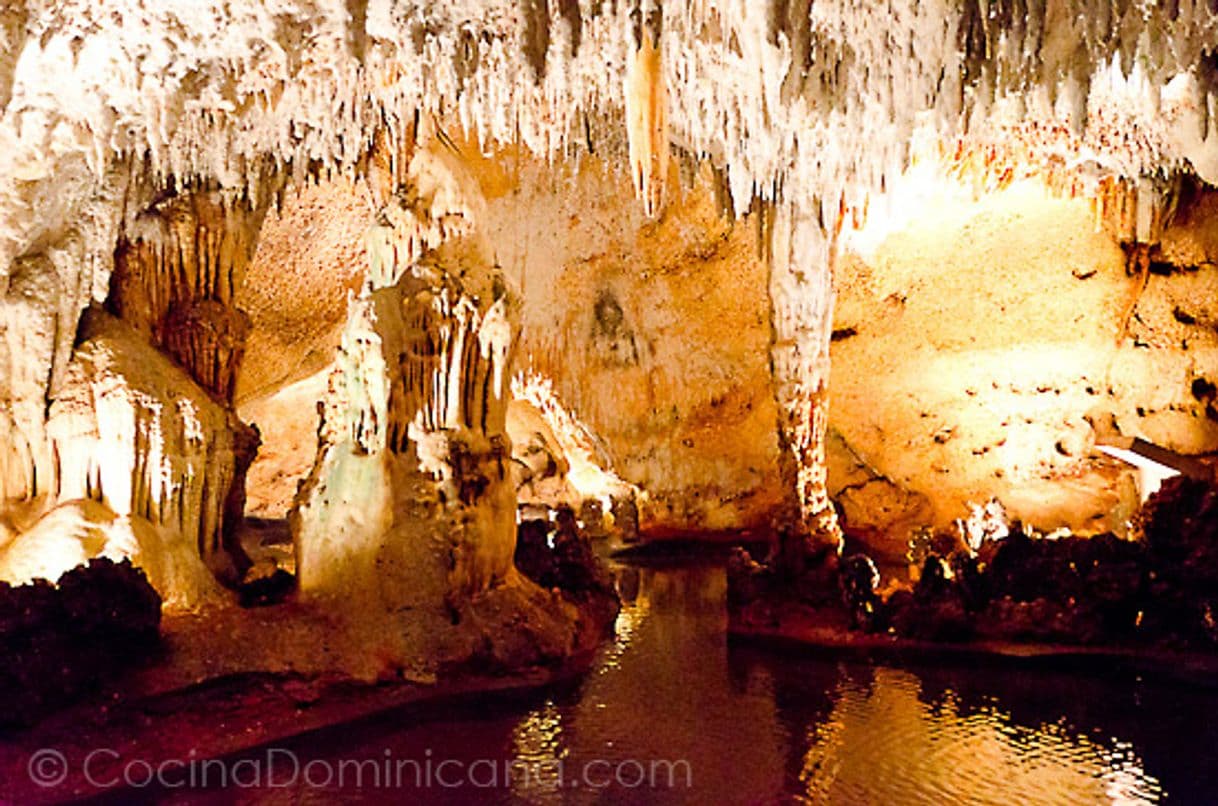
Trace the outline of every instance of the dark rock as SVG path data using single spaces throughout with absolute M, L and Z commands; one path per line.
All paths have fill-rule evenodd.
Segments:
M 1147 604 L 1141 629 L 1144 633 L 1168 635 L 1183 643 L 1218 647 L 1218 627 L 1215 623 L 1215 615 L 1218 611 L 1218 487 L 1199 480 L 1179 476 L 1165 481 L 1159 491 L 1150 497 L 1139 514 L 1136 526 L 1145 541 L 1149 568 Z
M 1151 496 L 1139 514 L 1137 526 L 1155 560 L 1162 562 L 1177 562 L 1186 564 L 1218 557 L 1218 488 L 1211 484 L 1184 476 L 1177 476 L 1165 481 L 1158 492 Z
M 730 607 L 739 608 L 757 601 L 770 589 L 773 575 L 769 567 L 755 561 L 747 550 L 736 545 L 732 550 L 726 565 L 728 588 L 728 602 Z
M 246 608 L 267 606 L 279 603 L 285 600 L 296 588 L 296 579 L 294 575 L 283 569 L 278 568 L 268 575 L 244 582 L 239 590 L 239 602 L 242 607 Z
M 840 607 L 839 581 L 839 560 L 835 546 L 828 541 L 808 539 L 799 529 L 793 531 L 780 529 L 774 555 L 766 563 L 775 570 L 774 584 L 779 585 L 801 602 L 814 607 Z
M 915 587 L 914 594 L 916 599 L 923 602 L 933 601 L 943 597 L 950 592 L 950 584 L 947 578 L 947 568 L 942 559 L 936 555 L 929 555 L 923 564 L 920 577 Z
M 107 559 L 96 559 L 65 574 L 56 587 L 44 581 L 16 587 L 0 584 L 0 652 L 5 660 L 0 666 L 0 725 L 25 725 L 92 692 L 131 667 L 147 661 L 159 650 L 161 600 L 142 572 L 126 561 L 117 564 Z
M 934 530 L 928 527 L 924 527 L 915 531 L 909 542 L 909 546 L 906 557 L 912 565 L 920 568 L 930 556 L 949 557 L 955 552 L 965 548 L 959 535 L 955 532 L 942 530 Z
M 639 514 L 637 505 L 632 497 L 614 497 L 611 501 L 611 513 L 614 519 L 615 528 L 621 540 L 628 543 L 638 541 L 640 537 L 639 532 Z
M 949 566 L 965 607 L 971 613 L 975 613 L 983 609 L 989 602 L 992 594 L 989 578 L 984 572 L 982 564 L 976 556 L 964 551 L 958 551 L 953 553 L 949 559 Z
M 592 539 L 599 539 L 607 536 L 604 514 L 600 500 L 595 499 L 587 499 L 580 504 L 579 520 L 583 525 L 583 532 Z
M 557 509 L 553 525 L 539 520 L 523 521 L 518 529 L 515 562 L 519 570 L 542 587 L 561 590 L 570 594 L 601 593 L 613 594 L 613 580 L 593 550 L 588 536 L 580 531 L 573 509 L 564 505 Z
M 516 567 L 527 577 L 537 583 L 546 586 L 542 580 L 552 580 L 555 575 L 556 558 L 548 541 L 550 529 L 548 521 L 537 519 L 523 520 L 518 527 L 514 559 Z
M 960 597 L 948 591 L 938 598 L 920 599 L 914 592 L 902 590 L 893 594 L 885 604 L 884 614 L 894 633 L 903 637 L 919 640 L 961 642 L 973 638 L 973 623 Z
M 1016 601 L 1007 596 L 994 600 L 980 618 L 981 632 L 988 637 L 1012 640 L 1058 643 L 1085 644 L 1092 643 L 1099 637 L 1098 624 L 1089 610 L 1043 598 L 1027 601 Z
M 579 530 L 572 511 L 565 507 L 559 509 L 554 545 L 557 578 L 554 586 L 568 592 L 612 591 L 612 581 L 595 554 L 587 535 Z
M 850 613 L 851 623 L 854 628 L 872 631 L 877 628 L 881 602 L 875 591 L 881 577 L 871 558 L 863 554 L 854 554 L 844 559 L 840 566 L 839 580 L 843 604 Z
M 1129 646 L 1133 644 L 1203 648 L 1218 648 L 1218 489 L 1212 484 L 1182 476 L 1171 479 L 1146 503 L 1135 524 L 1142 540 L 1124 540 L 1112 534 L 1044 538 L 1014 523 L 1005 538 L 981 541 L 974 553 L 949 536 L 922 529 L 911 541 L 909 559 L 916 560 L 922 571 L 913 589 L 896 591 L 882 603 L 877 598 L 875 567 L 866 556 L 854 555 L 838 562 L 835 554 L 817 551 L 795 538 L 782 539 L 778 553 L 762 566 L 741 550 L 729 562 L 729 602 L 758 612 L 762 606 L 790 600 L 846 615 L 855 629 L 886 629 L 907 639 L 963 642 L 978 636 L 996 640 Z M 836 590 L 836 602 L 825 597 L 826 590 Z

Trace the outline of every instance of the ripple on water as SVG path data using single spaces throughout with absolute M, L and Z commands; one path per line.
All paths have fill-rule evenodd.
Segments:
M 635 569 L 615 640 L 604 647 L 596 668 L 572 689 L 495 705 L 478 702 L 418 720 L 318 734 L 295 748 L 304 758 L 412 758 L 503 759 L 546 770 L 561 761 L 563 775 L 574 776 L 587 762 L 687 761 L 692 769 L 693 789 L 612 788 L 596 791 L 568 787 L 551 775 L 516 778 L 504 790 L 401 792 L 399 800 L 424 803 L 655 803 L 1008 804 L 1155 803 L 1161 801 L 1208 803 L 1218 785 L 1218 697 L 1214 692 L 1083 674 L 955 666 L 897 667 L 836 662 L 729 646 L 724 637 L 723 570 L 704 568 Z M 386 792 L 287 789 L 247 798 L 297 804 L 354 800 L 385 802 Z
M 836 706 L 827 720 L 808 734 L 802 778 L 805 802 L 864 803 L 956 803 L 999 804 L 1158 803 L 1164 794 L 1158 780 L 1145 772 L 1143 763 L 1128 743 L 1116 742 L 1105 745 L 1080 732 L 1071 732 L 1058 722 L 1032 726 L 1012 723 L 1010 715 L 991 705 L 962 715 L 956 694 L 948 689 L 934 705 L 922 701 L 918 676 L 902 670 L 878 667 L 865 687 L 848 680 L 838 690 Z

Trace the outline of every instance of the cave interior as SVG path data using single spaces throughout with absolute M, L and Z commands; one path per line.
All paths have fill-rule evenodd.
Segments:
M 137 568 L 158 599 L 151 629 L 176 637 L 154 689 L 251 672 L 431 684 L 469 670 L 506 672 L 561 663 L 601 640 L 588 591 L 613 589 L 600 571 L 542 579 L 521 566 L 526 534 L 636 550 L 677 543 L 709 552 L 747 541 L 752 576 L 734 601 L 839 598 L 854 571 L 874 603 L 921 586 L 928 572 L 966 580 L 968 569 L 948 560 L 1016 532 L 1033 541 L 1147 541 L 1147 501 L 1186 482 L 1213 487 L 1218 450 L 1218 15 L 1214 2 L 1097 0 L 854 3 L 843 0 L 443 0 L 15 0 L 0 7 L 0 576 L 8 596 L 108 562 Z M 1214 593 L 1180 583 L 1201 609 L 1196 644 L 1218 644 Z M 1197 518 L 1170 528 L 1211 530 L 1218 515 L 1199 504 Z M 5 636 L 30 629 L 6 615 Z

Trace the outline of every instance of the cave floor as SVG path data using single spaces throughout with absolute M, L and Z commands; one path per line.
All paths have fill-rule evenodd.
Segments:
M 531 668 L 506 676 L 465 675 L 429 684 L 403 681 L 370 685 L 347 680 L 255 673 L 232 674 L 174 688 L 183 670 L 162 668 L 142 673 L 106 698 L 90 700 L 54 714 L 28 730 L 0 737 L 0 803 L 45 803 L 97 796 L 100 788 L 109 797 L 123 797 L 124 788 L 118 784 L 130 759 L 143 759 L 153 766 L 182 759 L 223 759 L 373 715 L 422 704 L 439 709 L 489 692 L 512 697 L 584 673 L 591 661 L 591 650 L 572 658 L 559 668 Z M 67 759 L 68 776 L 61 784 L 49 789 L 35 785 L 26 769 L 30 759 L 40 748 L 53 748 Z M 154 686 L 137 694 L 136 686 Z M 93 754 L 86 776 L 84 762 Z

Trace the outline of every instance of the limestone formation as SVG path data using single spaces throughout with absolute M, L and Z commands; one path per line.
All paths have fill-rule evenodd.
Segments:
M 232 401 L 250 322 L 235 303 L 256 243 L 265 208 L 251 209 L 247 200 L 216 191 L 187 193 L 172 196 L 138 215 L 119 239 L 107 307 L 174 359 L 201 386 L 222 402 Z
M 372 265 L 379 266 L 358 298 L 354 299 L 324 400 L 316 464 L 302 486 L 292 516 L 299 587 L 303 597 L 361 602 L 385 612 L 413 611 L 406 641 L 414 648 L 434 646 L 439 628 L 459 601 L 505 581 L 511 568 L 515 529 L 515 490 L 510 477 L 511 446 L 505 431 L 513 344 L 512 304 L 500 276 L 465 252 L 452 264 L 398 261 L 392 252 L 373 254 Z M 370 250 L 384 249 L 383 233 L 370 235 Z
M 233 522 L 228 507 L 233 491 L 242 489 L 243 454 L 249 454 L 249 428 L 192 382 L 187 374 L 145 342 L 133 329 L 97 309 L 88 315 L 64 384 L 51 404 L 46 429 L 56 471 L 48 494 L 51 502 L 85 502 L 80 521 L 86 533 L 101 530 L 99 545 L 86 555 L 140 559 L 164 598 L 175 604 L 195 605 L 215 590 L 214 573 L 229 580 L 240 578 L 243 554 L 234 548 Z M 15 552 L 30 550 L 41 541 L 66 541 L 69 535 L 54 528 L 63 509 L 55 509 L 10 547 L 4 562 L 15 562 Z M 60 568 L 42 568 L 51 579 L 75 565 L 68 554 Z M 83 548 L 94 541 L 83 533 L 80 542 Z
M 1096 530 L 1126 519 L 1118 474 L 1092 465 L 1081 399 L 1104 396 L 1126 432 L 1171 434 L 1194 453 L 1213 449 L 1213 384 L 1212 245 L 1203 224 L 1205 182 L 1218 182 L 1218 15 L 1212 2 L 788 2 L 293 0 L 14 0 L 0 10 L 0 561 L 9 575 L 54 574 L 91 555 L 140 557 L 168 602 L 196 603 L 249 566 L 240 538 L 258 436 L 237 411 L 276 438 L 253 470 L 249 510 L 280 518 L 301 481 L 293 515 L 302 599 L 361 602 L 414 616 L 398 654 L 433 650 L 437 626 L 501 583 L 536 606 L 538 592 L 512 577 L 517 488 L 547 503 L 636 499 L 642 530 L 779 529 L 795 554 L 828 555 L 841 547 L 825 448 L 831 420 L 866 477 L 942 523 L 998 491 L 1013 511 L 1034 510 L 1045 487 L 1108 509 Z M 1040 317 L 994 378 L 978 372 L 978 335 L 938 326 L 977 283 L 932 284 L 933 260 L 907 274 L 883 247 L 888 236 L 915 227 L 928 195 L 948 187 L 970 201 L 1026 188 L 1039 181 L 1043 205 L 1088 214 L 1101 246 L 1065 242 L 1060 251 L 1104 253 L 1053 275 L 1094 304 L 1070 323 Z M 985 261 L 1000 309 L 1026 267 Z M 514 464 L 507 419 L 512 396 L 532 407 L 522 441 Z M 1024 424 L 976 413 L 991 402 L 1041 406 Z M 911 332 L 933 344 L 886 353 L 885 334 L 909 346 Z M 1051 354 L 1050 380 L 1021 376 Z M 1088 344 L 1086 367 L 1065 358 L 1074 342 Z M 956 380 L 919 386 L 908 373 Z
M 662 210 L 669 161 L 667 80 L 662 57 L 662 34 L 663 14 L 661 2 L 636 0 L 632 13 L 632 39 L 634 50 L 627 60 L 624 94 L 631 176 L 638 194 L 648 215 L 657 216 Z

